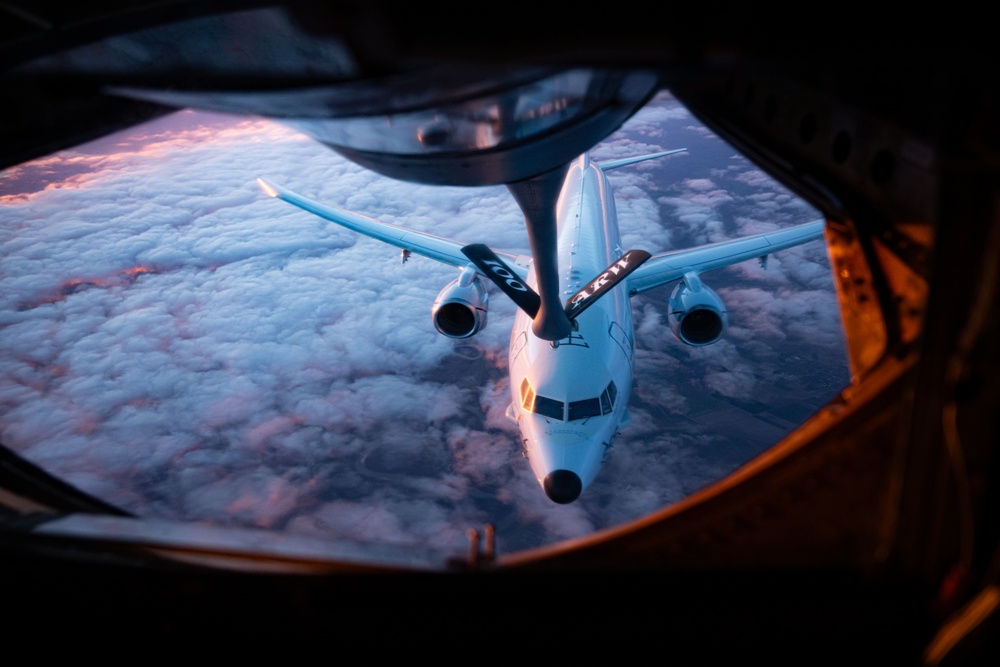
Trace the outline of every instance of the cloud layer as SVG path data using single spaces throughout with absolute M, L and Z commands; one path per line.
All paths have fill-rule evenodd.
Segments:
M 371 542 L 464 549 L 467 529 L 493 522 L 501 550 L 528 548 L 592 532 L 640 517 L 716 480 L 769 446 L 840 389 L 848 379 L 835 296 L 821 242 L 772 256 L 766 271 L 751 262 L 704 277 L 727 302 L 732 327 L 726 339 L 708 348 L 685 348 L 666 329 L 666 286 L 635 298 L 637 361 L 631 425 L 623 431 L 595 484 L 572 506 L 556 506 L 546 499 L 521 456 L 514 427 L 502 416 L 509 400 L 505 357 L 514 307 L 500 292 L 491 295 L 490 325 L 470 341 L 453 341 L 436 334 L 429 317 L 434 296 L 458 273 L 419 256 L 402 265 L 397 250 L 351 233 L 260 193 L 254 181 L 260 175 L 320 201 L 447 237 L 526 254 L 528 247 L 521 214 L 505 188 L 446 188 L 403 183 L 363 170 L 308 138 L 271 121 L 184 111 L 116 136 L 0 173 L 0 434 L 3 444 L 85 490 L 140 516 L 288 531 Z M 805 222 L 819 216 L 711 135 L 668 95 L 663 95 L 592 152 L 598 161 L 685 146 L 688 153 L 611 172 L 625 245 L 657 252 Z

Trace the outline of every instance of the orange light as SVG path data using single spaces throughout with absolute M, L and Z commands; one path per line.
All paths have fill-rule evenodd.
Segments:
M 261 178 L 256 178 L 257 182 L 265 193 L 271 197 L 278 197 L 278 192 L 272 186 Z

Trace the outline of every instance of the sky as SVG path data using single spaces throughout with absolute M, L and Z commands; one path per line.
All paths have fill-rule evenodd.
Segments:
M 549 502 L 520 453 L 516 427 L 503 416 L 510 399 L 506 355 L 515 306 L 492 289 L 488 327 L 469 340 L 451 340 L 435 332 L 429 311 L 437 293 L 458 276 L 456 269 L 416 256 L 401 264 L 398 250 L 326 222 L 259 191 L 258 176 L 327 204 L 468 243 L 529 254 L 522 216 L 506 187 L 434 187 L 389 179 L 355 165 L 301 133 L 263 118 L 181 111 L 142 126 L 0 172 L 0 443 L 89 493 L 139 516 L 214 526 L 244 527 L 361 543 L 465 550 L 468 529 L 495 525 L 498 551 L 513 552 L 590 534 L 645 516 L 715 482 L 769 448 L 847 385 L 849 377 L 837 303 L 824 244 L 818 241 L 771 256 L 766 270 L 753 261 L 702 275 L 727 304 L 730 326 L 723 340 L 709 347 L 687 347 L 674 338 L 665 319 L 669 285 L 632 298 L 636 327 L 636 383 L 629 402 L 632 423 L 623 429 L 595 481 L 573 505 Z M 684 147 L 687 152 L 610 172 L 625 247 L 660 252 L 808 222 L 821 216 L 714 135 L 665 92 L 591 152 L 597 161 Z

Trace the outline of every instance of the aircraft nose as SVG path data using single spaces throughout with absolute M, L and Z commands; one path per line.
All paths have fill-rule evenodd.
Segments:
M 574 472 L 567 470 L 555 470 L 547 475 L 544 480 L 543 485 L 544 490 L 548 497 L 553 501 L 560 504 L 567 504 L 572 502 L 578 498 L 582 491 L 582 483 L 580 477 Z

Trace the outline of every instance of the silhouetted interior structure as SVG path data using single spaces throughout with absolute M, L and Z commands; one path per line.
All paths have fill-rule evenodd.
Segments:
M 605 642 L 674 644 L 708 654 L 795 656 L 804 645 L 816 662 L 882 658 L 905 664 L 978 664 L 998 658 L 998 396 L 997 329 L 1000 244 L 1000 86 L 994 42 L 946 17 L 872 16 L 861 3 L 837 4 L 818 22 L 793 27 L 753 5 L 661 7 L 652 18 L 640 2 L 615 3 L 598 16 L 514 1 L 491 9 L 452 2 L 93 2 L 78 5 L 14 0 L 0 4 L 0 78 L 3 84 L 0 168 L 14 165 L 186 106 L 287 118 L 346 156 L 381 173 L 428 183 L 508 183 L 544 175 L 613 131 L 658 90 L 666 87 L 709 127 L 824 213 L 854 380 L 838 398 L 753 464 L 676 505 L 601 536 L 525 553 L 496 553 L 477 533 L 467 555 L 411 552 L 358 561 L 348 545 L 298 558 L 265 544 L 236 545 L 219 533 L 169 534 L 65 486 L 6 450 L 0 468 L 0 557 L 5 606 L 63 622 L 122 627 L 143 634 L 182 630 L 208 636 L 207 625 L 291 631 L 314 639 L 338 624 L 391 624 L 437 637 L 460 632 L 522 633 L 535 619 L 563 630 L 591 615 Z M 378 136 L 372 120 L 390 115 L 425 129 L 421 138 Z M 536 83 L 552 94 L 531 117 L 516 113 L 517 90 Z M 477 138 L 419 124 L 427 110 L 443 112 Z M 512 618 L 500 603 L 513 593 L 528 611 Z M 485 99 L 496 114 L 484 127 L 475 127 Z M 427 600 L 445 601 L 445 610 L 428 619 Z M 961 27 L 959 48 L 946 47 L 952 28 Z

